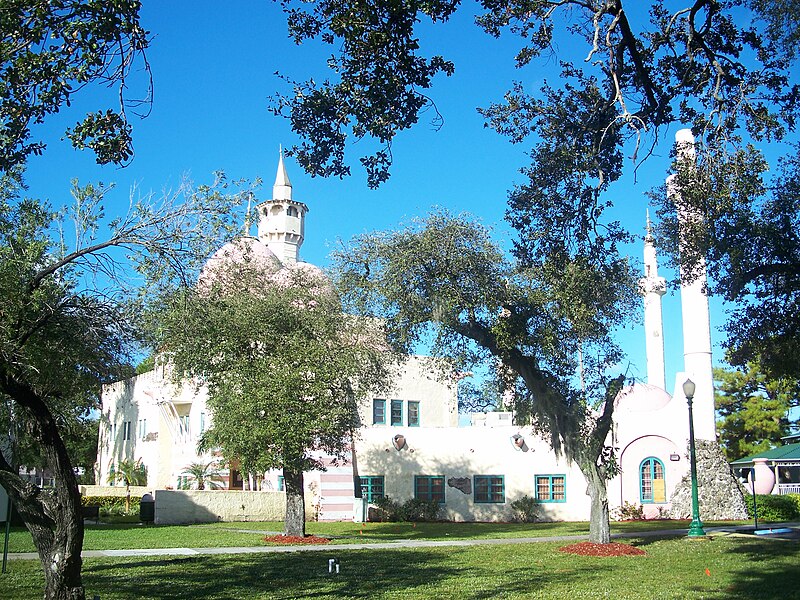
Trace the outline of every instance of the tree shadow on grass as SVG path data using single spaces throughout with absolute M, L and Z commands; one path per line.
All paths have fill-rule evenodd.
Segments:
M 727 551 L 741 557 L 741 568 L 733 571 L 734 582 L 727 591 L 729 593 L 719 598 L 758 598 L 764 600 L 784 600 L 798 597 L 800 593 L 800 545 L 799 541 L 768 540 L 737 538 L 737 543 Z
M 529 595 L 555 581 L 575 580 L 598 575 L 598 565 L 558 572 L 537 571 L 525 565 L 499 569 L 488 556 L 485 566 L 466 566 L 452 550 L 416 550 L 365 550 L 275 554 L 250 554 L 203 556 L 161 559 L 85 561 L 84 578 L 88 597 L 98 593 L 102 599 L 123 598 L 179 599 L 190 598 L 227 599 L 242 598 L 354 598 L 393 597 L 400 593 L 419 598 L 445 595 L 451 590 L 457 597 L 481 600 L 511 594 Z M 328 558 L 339 558 L 341 571 L 338 575 L 328 573 Z

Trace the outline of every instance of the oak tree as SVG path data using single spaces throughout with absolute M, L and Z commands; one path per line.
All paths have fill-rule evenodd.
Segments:
M 359 427 L 358 403 L 386 383 L 392 358 L 375 322 L 344 315 L 337 295 L 321 271 L 287 267 L 275 273 L 261 269 L 245 252 L 243 262 L 231 262 L 215 269 L 212 284 L 203 278 L 198 288 L 175 296 L 165 310 L 160 338 L 176 383 L 191 381 L 205 391 L 212 422 L 199 443 L 202 450 L 218 449 L 229 463 L 236 461 L 243 472 L 259 473 L 282 468 L 286 494 L 285 535 L 304 536 L 305 530 L 304 471 L 325 468 L 325 457 L 342 458 L 350 447 L 355 430 Z
M 456 361 L 456 369 L 467 370 L 481 361 L 497 369 L 499 385 L 513 397 L 513 409 L 520 424 L 529 423 L 548 440 L 556 454 L 576 463 L 585 477 L 591 502 L 590 539 L 605 544 L 610 538 L 606 482 L 618 472 L 612 448 L 606 446 L 615 401 L 625 375 L 613 372 L 622 354 L 610 335 L 636 303 L 634 280 L 625 260 L 610 249 L 593 257 L 569 252 L 553 253 L 535 263 L 508 259 L 490 239 L 488 231 L 466 217 L 437 213 L 401 231 L 362 235 L 335 255 L 336 268 L 348 309 L 386 319 L 390 343 L 399 351 L 409 352 L 420 342 L 431 341 L 434 353 Z
M 26 198 L 11 178 L 4 178 L 0 187 L 0 293 L 4 299 L 0 315 L 0 394 L 7 403 L 12 430 L 12 444 L 0 454 L 0 484 L 8 493 L 31 534 L 43 566 L 46 598 L 83 599 L 85 594 L 81 578 L 81 554 L 83 535 L 80 495 L 64 433 L 74 416 L 97 406 L 101 384 L 131 375 L 131 355 L 142 336 L 138 321 L 143 298 L 150 298 L 165 286 L 193 281 L 196 265 L 229 234 L 228 219 L 238 201 L 219 186 L 184 187 L 172 196 L 133 198 L 128 214 L 107 222 L 104 218 L 104 186 L 74 186 L 74 203 L 65 211 L 55 212 L 44 203 Z M 35 446 L 56 484 L 45 490 L 18 476 L 19 454 L 13 451 L 15 439 Z M 70 220 L 76 234 L 69 246 L 62 234 Z M 148 281 L 153 286 L 148 294 L 138 295 Z

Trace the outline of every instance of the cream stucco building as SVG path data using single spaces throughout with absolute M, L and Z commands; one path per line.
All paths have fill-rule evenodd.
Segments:
M 368 500 L 383 494 L 401 502 L 414 497 L 439 500 L 447 519 L 460 520 L 508 520 L 512 517 L 511 502 L 525 495 L 539 499 L 544 518 L 559 520 L 587 520 L 590 512 L 585 480 L 576 466 L 556 457 L 547 444 L 526 428 L 516 426 L 510 413 L 473 414 L 470 426 L 460 426 L 455 382 L 442 377 L 429 358 L 410 357 L 389 393 L 368 400 L 360 408 L 361 426 L 346 464 L 330 464 L 326 471 L 306 474 L 306 485 L 320 520 L 360 519 L 363 507 L 360 490 Z M 617 398 L 611 444 L 617 449 L 622 473 L 608 485 L 611 508 L 627 503 L 642 504 L 651 516 L 668 509 L 671 492 L 690 467 L 686 456 L 689 412 L 680 385 L 690 376 L 695 382 L 695 432 L 698 439 L 715 440 L 708 304 L 702 282 L 683 287 L 681 292 L 685 347 L 685 372 L 677 374 L 672 396 L 665 389 L 661 300 L 666 288 L 658 274 L 656 254 L 649 230 L 645 240 L 645 273 L 640 285 L 644 300 L 648 382 L 627 387 Z M 139 460 L 147 467 L 149 488 L 174 489 L 190 483 L 183 471 L 189 463 L 214 460 L 213 456 L 197 456 L 197 439 L 212 422 L 203 391 L 196 393 L 191 386 L 174 387 L 162 368 L 104 387 L 97 465 L 99 480 L 105 482 L 111 465 L 124 458 Z M 246 250 L 273 271 L 297 268 L 317 269 L 299 259 L 308 207 L 296 200 L 281 157 L 271 199 L 258 205 L 258 238 L 246 237 L 221 249 L 209 262 L 205 277 L 216 262 Z M 232 468 L 223 472 L 223 484 L 228 489 L 281 490 L 280 472 L 243 475 Z

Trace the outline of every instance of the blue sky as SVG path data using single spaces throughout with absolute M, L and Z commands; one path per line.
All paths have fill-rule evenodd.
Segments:
M 212 182 L 212 172 L 223 169 L 230 178 L 264 179 L 260 198 L 268 198 L 276 170 L 279 143 L 287 146 L 297 141 L 286 122 L 269 111 L 269 96 L 288 89 L 274 74 L 277 70 L 300 81 L 310 76 L 323 77 L 327 49 L 314 43 L 298 47 L 287 36 L 281 8 L 272 2 L 249 0 L 234 3 L 176 0 L 143 2 L 142 24 L 153 33 L 153 41 L 148 53 L 155 84 L 153 111 L 145 120 L 134 119 L 135 158 L 128 168 L 98 167 L 89 153 L 74 151 L 59 137 L 87 111 L 106 106 L 93 101 L 100 98 L 113 107 L 115 89 L 93 89 L 76 99 L 74 104 L 33 132 L 50 143 L 43 156 L 31 158 L 27 175 L 30 195 L 50 200 L 56 207 L 69 201 L 70 180 L 116 182 L 117 189 L 109 198 L 106 212 L 110 215 L 126 210 L 130 187 L 136 185 L 142 194 L 177 187 L 185 175 L 198 184 Z M 431 94 L 445 120 L 439 132 L 424 121 L 398 138 L 393 149 L 395 163 L 391 179 L 378 190 L 368 190 L 363 172 L 354 164 L 352 177 L 346 180 L 309 178 L 290 158 L 286 162 L 296 198 L 309 206 L 306 237 L 301 253 L 303 259 L 325 267 L 334 241 L 367 231 L 393 228 L 438 206 L 472 213 L 485 224 L 494 227 L 498 241 L 508 248 L 511 233 L 503 221 L 508 190 L 523 179 L 517 170 L 526 164 L 526 144 L 515 146 L 485 127 L 475 109 L 501 99 L 513 80 L 523 81 L 532 91 L 545 79 L 558 76 L 554 59 L 519 71 L 513 66 L 514 40 L 491 38 L 473 26 L 470 4 L 443 27 L 422 27 L 423 49 L 428 56 L 439 52 L 456 63 L 455 76 L 438 76 Z M 616 215 L 634 231 L 644 233 L 646 191 L 663 180 L 668 168 L 670 137 L 640 170 L 636 183 L 629 176 L 612 190 Z M 673 289 L 664 299 L 667 385 L 671 389 L 675 372 L 683 368 L 679 297 Z M 641 313 L 635 314 L 619 338 L 630 359 L 629 374 L 643 379 L 646 373 Z M 712 307 L 712 328 L 722 325 L 724 313 L 716 303 Z M 641 244 L 630 247 L 631 257 L 641 262 Z M 356 162 L 362 142 L 352 149 L 351 164 Z M 144 89 L 131 80 L 131 96 Z M 723 337 L 719 332 L 711 332 L 715 343 Z M 716 344 L 715 364 L 722 357 Z M 571 52 L 566 41 L 559 50 Z

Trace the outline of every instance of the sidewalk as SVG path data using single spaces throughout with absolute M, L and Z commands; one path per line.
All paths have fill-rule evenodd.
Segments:
M 83 558 L 102 557 L 187 556 L 204 555 L 286 553 L 381 549 L 393 549 L 522 544 L 546 542 L 564 542 L 586 540 L 589 534 L 580 535 L 513 538 L 501 538 L 446 540 L 398 540 L 390 542 L 280 546 L 201 548 L 134 549 L 122 550 L 86 550 L 81 553 Z M 624 539 L 648 537 L 681 536 L 686 534 L 688 530 L 684 528 L 641 532 L 635 532 L 612 534 L 612 539 Z M 753 530 L 752 524 L 729 527 L 708 527 L 704 529 L 709 536 L 742 534 Z M 35 560 L 39 558 L 37 553 L 10 553 L 7 557 L 11 560 Z M 774 523 L 759 529 L 800 528 L 800 523 Z M 800 532 L 794 531 L 792 538 L 797 540 Z

